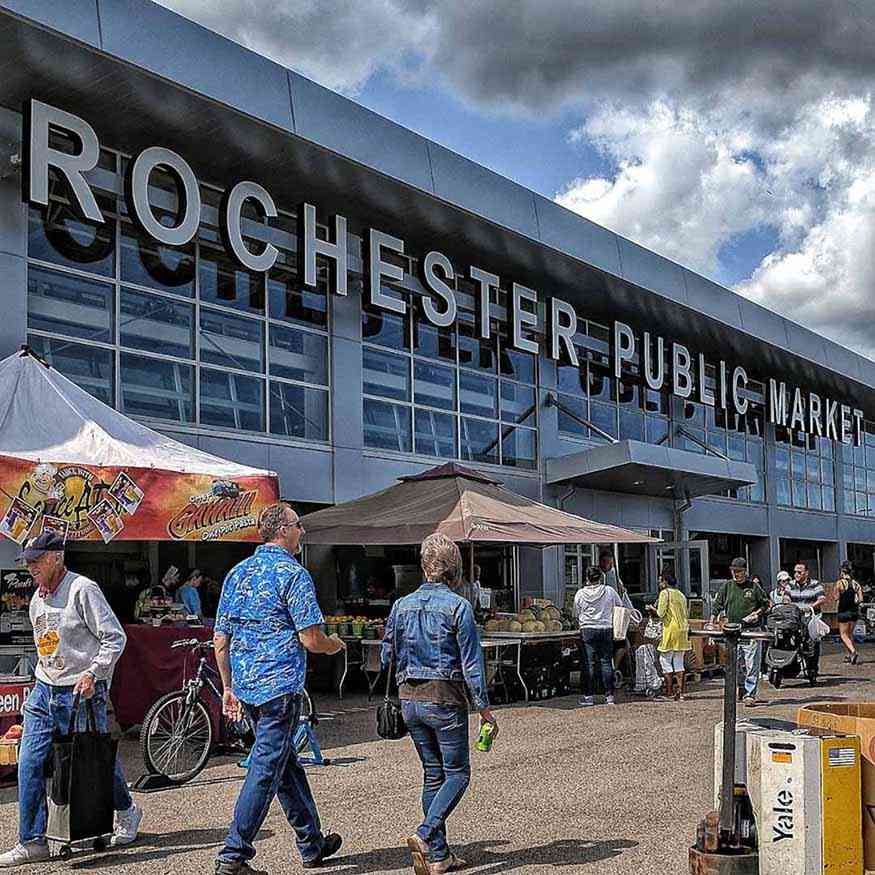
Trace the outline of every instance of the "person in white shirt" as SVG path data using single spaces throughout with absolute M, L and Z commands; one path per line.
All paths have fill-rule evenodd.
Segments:
M 583 696 L 580 700 L 580 705 L 589 706 L 594 705 L 592 672 L 591 668 L 594 657 L 598 659 L 605 693 L 605 702 L 609 705 L 614 705 L 613 624 L 613 611 L 615 607 L 623 607 L 623 602 L 616 590 L 605 583 L 602 569 L 593 567 L 587 570 L 587 583 L 575 594 L 574 611 L 579 623 L 582 647 L 582 659 L 581 682 Z

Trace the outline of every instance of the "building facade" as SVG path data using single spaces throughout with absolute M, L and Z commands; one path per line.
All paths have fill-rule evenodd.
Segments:
M 205 451 L 278 472 L 283 496 L 307 509 L 355 498 L 448 459 L 477 467 L 521 493 L 594 519 L 652 533 L 665 544 L 617 548 L 622 575 L 636 592 L 652 591 L 658 566 L 671 561 L 694 592 L 727 575 L 729 559 L 742 554 L 764 579 L 804 558 L 818 577 L 835 578 L 841 559 L 852 558 L 862 578 L 872 578 L 875 546 L 875 364 L 379 116 L 146 0 L 73 0 L 64 4 L 0 0 L 0 41 L 5 59 L 0 89 L 0 273 L 4 298 L 0 355 L 28 344 L 50 364 L 110 406 Z M 522 549 L 513 553 L 516 592 L 562 599 L 597 553 L 583 544 L 567 551 Z

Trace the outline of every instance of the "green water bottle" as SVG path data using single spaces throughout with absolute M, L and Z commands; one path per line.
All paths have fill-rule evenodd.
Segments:
M 476 750 L 483 752 L 489 752 L 492 747 L 495 735 L 495 728 L 494 724 L 488 722 L 484 722 L 481 727 L 478 739 L 475 745 Z

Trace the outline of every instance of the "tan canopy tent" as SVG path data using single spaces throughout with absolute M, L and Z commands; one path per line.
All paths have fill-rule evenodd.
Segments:
M 326 545 L 367 545 L 418 544 L 429 534 L 439 531 L 457 542 L 504 542 L 542 545 L 580 543 L 651 542 L 657 539 L 618 527 L 600 523 L 545 505 L 511 491 L 485 475 L 453 463 L 448 463 L 413 476 L 401 478 L 398 484 L 368 496 L 309 514 L 302 518 L 306 543 Z

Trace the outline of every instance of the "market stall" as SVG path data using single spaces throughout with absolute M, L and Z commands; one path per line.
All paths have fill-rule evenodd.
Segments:
M 401 478 L 399 483 L 369 496 L 303 516 L 307 545 L 332 545 L 335 549 L 356 546 L 367 549 L 389 544 L 395 550 L 407 545 L 411 558 L 405 577 L 385 601 L 385 617 L 393 600 L 417 587 L 420 581 L 416 548 L 427 535 L 439 531 L 461 545 L 469 545 L 467 577 L 473 579 L 479 548 L 527 545 L 537 547 L 578 543 L 606 543 L 653 542 L 653 538 L 617 527 L 588 520 L 510 491 L 489 476 L 454 463 L 448 463 L 413 476 Z M 507 641 L 513 644 L 491 644 L 489 649 L 499 651 L 497 658 L 503 669 L 508 660 L 502 652 L 513 647 L 511 659 L 522 698 L 543 698 L 563 692 L 565 671 L 555 669 L 576 653 L 576 629 L 558 609 L 548 604 L 520 605 L 516 596 L 512 604 L 495 604 L 484 615 L 484 636 L 492 642 Z M 498 607 L 531 609 L 533 615 L 515 628 L 504 628 Z M 549 627 L 534 616 L 542 609 L 549 609 Z
M 161 434 L 103 404 L 26 350 L 0 361 L 0 536 L 0 644 L 23 657 L 33 645 L 27 611 L 30 595 L 26 571 L 14 568 L 14 558 L 27 538 L 52 529 L 67 540 L 69 566 L 96 579 L 113 607 L 128 595 L 142 623 L 127 626 L 128 647 L 117 668 L 110 696 L 121 720 L 134 723 L 142 708 L 179 683 L 180 676 L 169 652 L 169 641 L 196 633 L 208 635 L 201 618 L 187 613 L 179 598 L 160 585 L 159 569 L 147 561 L 155 543 L 233 545 L 256 540 L 259 511 L 279 497 L 277 475 L 224 460 Z M 127 578 L 122 582 L 99 575 L 100 564 L 87 564 L 89 557 L 133 555 L 121 549 L 123 544 L 141 544 L 140 563 L 127 559 L 121 568 Z

